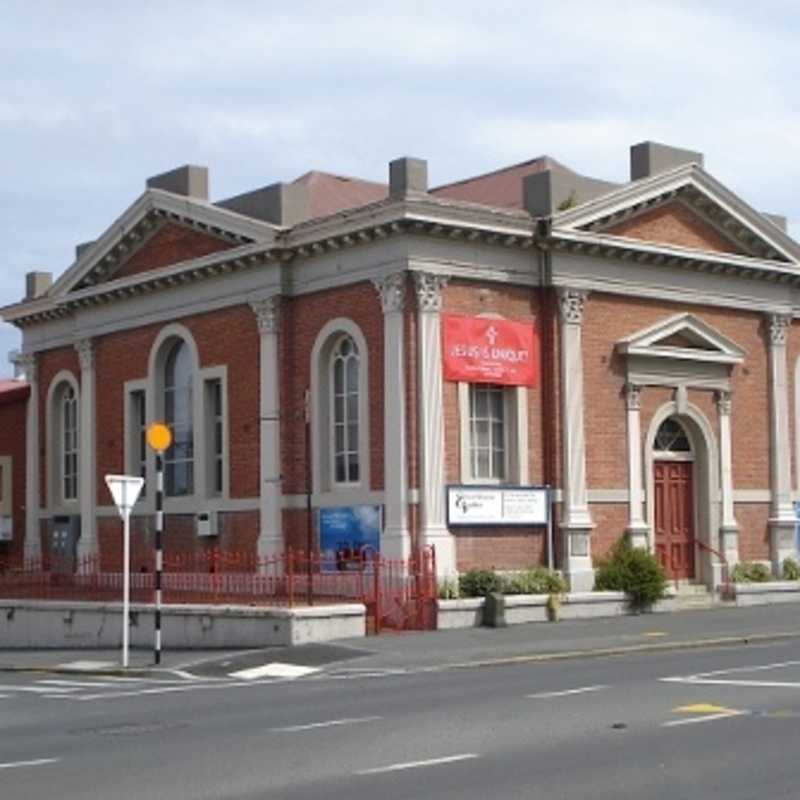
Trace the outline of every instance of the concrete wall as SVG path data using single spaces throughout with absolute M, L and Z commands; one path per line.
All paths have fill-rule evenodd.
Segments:
M 343 604 L 299 609 L 266 608 L 262 609 L 234 606 L 164 606 L 162 613 L 162 640 L 164 649 L 251 648 L 298 645 L 344 638 L 366 636 L 366 608 L 360 604 Z M 93 603 L 1 600 L 0 605 L 0 640 L 4 648 L 114 648 L 122 645 L 122 609 L 120 603 L 98 604 Z M 149 605 L 131 604 L 130 646 L 146 648 L 153 646 L 153 610 Z

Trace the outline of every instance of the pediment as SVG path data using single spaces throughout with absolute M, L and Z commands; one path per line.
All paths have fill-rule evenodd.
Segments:
M 586 203 L 555 215 L 553 219 L 553 232 L 557 236 L 559 231 L 601 235 L 604 241 L 638 241 L 702 252 L 722 253 L 800 265 L 800 246 L 768 218 L 748 205 L 696 164 L 687 164 L 666 172 L 636 181 Z
M 744 360 L 745 353 L 734 341 L 692 314 L 684 313 L 669 318 L 620 340 L 616 344 L 617 351 L 628 356 L 642 356 L 652 358 L 683 361 L 708 362 L 729 365 L 740 363 Z
M 147 189 L 96 241 L 80 248 L 76 260 L 47 292 L 49 297 L 58 297 L 110 281 L 168 267 L 218 252 L 257 243 L 272 244 L 278 230 L 276 226 L 197 200 L 154 189 Z

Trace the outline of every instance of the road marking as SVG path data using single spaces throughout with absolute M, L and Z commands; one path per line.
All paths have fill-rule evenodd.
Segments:
M 0 685 L 0 691 L 19 692 L 24 692 L 36 694 L 55 693 L 67 693 L 76 690 L 64 688 L 32 686 L 14 685 Z
M 24 761 L 0 763 L 0 769 L 11 769 L 15 768 L 40 766 L 55 763 L 61 760 L 58 758 L 46 758 L 44 759 L 40 759 Z
M 369 716 L 358 718 L 345 718 L 314 723 L 295 725 L 268 729 L 272 732 L 290 733 L 299 732 L 322 728 L 363 723 L 383 719 L 379 716 Z
M 10 696 L 11 695 L 1 694 L 0 695 L 0 699 L 8 699 Z
M 731 712 L 736 710 L 708 703 L 697 703 L 689 705 L 680 706 L 673 709 L 674 712 L 681 713 L 708 714 Z
M 567 690 L 539 693 L 526 695 L 526 698 L 533 699 L 538 699 L 553 698 L 601 691 L 610 687 L 606 685 L 594 685 Z
M 475 759 L 481 757 L 477 754 L 461 754 L 442 758 L 401 763 L 363 770 L 358 771 L 354 774 L 364 776 L 384 773 L 446 764 Z
M 50 679 L 37 681 L 37 684 L 58 687 L 85 688 L 98 688 L 115 686 L 115 684 L 107 682 L 72 681 L 68 680 Z
M 648 631 L 650 632 L 645 632 L 641 635 L 647 638 L 654 638 L 665 637 L 669 635 L 668 632 L 658 631 Z
M 743 680 L 716 678 L 702 678 L 698 676 L 688 676 L 683 678 L 668 678 L 660 679 L 664 682 L 671 682 L 698 685 L 732 686 L 741 687 L 764 688 L 800 688 L 800 682 Z
M 114 668 L 118 668 L 118 663 L 114 662 L 83 660 L 71 662 L 57 665 L 57 669 L 64 669 L 73 670 L 77 672 L 81 672 L 94 671 L 102 669 Z
M 272 662 L 263 665 L 234 672 L 228 674 L 232 677 L 245 680 L 257 679 L 266 677 L 293 678 L 301 677 L 319 672 L 318 668 L 304 666 L 279 662 Z
M 737 711 L 733 710 L 721 713 L 708 715 L 686 719 L 673 720 L 663 723 L 661 727 L 673 727 L 700 723 L 718 720 L 735 717 L 750 713 L 746 711 Z

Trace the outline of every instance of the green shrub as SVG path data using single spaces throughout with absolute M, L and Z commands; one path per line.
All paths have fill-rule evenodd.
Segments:
M 762 583 L 772 581 L 772 576 L 769 567 L 762 563 L 742 561 L 735 565 L 731 573 L 731 581 L 735 583 Z
M 559 574 L 544 567 L 532 567 L 509 576 L 506 582 L 505 590 L 506 594 L 560 594 L 566 592 L 567 588 L 566 582 Z
M 459 592 L 461 597 L 484 597 L 491 593 L 502 592 L 504 587 L 504 581 L 502 577 L 492 570 L 485 570 L 475 569 L 467 572 L 459 577 Z
M 782 568 L 782 576 L 784 580 L 796 581 L 800 579 L 800 565 L 794 558 L 787 558 L 783 561 Z
M 613 549 L 608 558 L 599 564 L 595 578 L 595 589 L 600 590 L 621 591 L 625 592 L 632 606 L 638 609 L 648 608 L 658 600 L 664 597 L 668 579 L 663 569 L 654 556 L 643 549 L 632 547 L 627 540 L 621 540 Z

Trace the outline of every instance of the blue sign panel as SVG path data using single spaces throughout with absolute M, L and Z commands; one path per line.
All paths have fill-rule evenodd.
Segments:
M 380 534 L 382 526 L 382 507 L 378 505 L 361 505 L 354 506 L 319 508 L 320 548 L 322 552 L 325 571 L 348 571 L 364 569 L 380 551 Z

